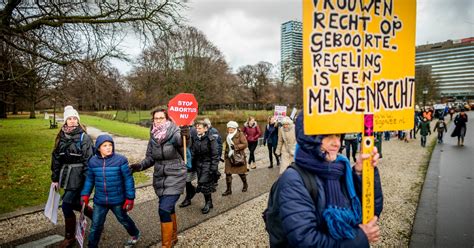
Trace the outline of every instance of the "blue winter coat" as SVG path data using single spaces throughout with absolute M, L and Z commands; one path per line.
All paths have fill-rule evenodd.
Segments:
M 314 203 L 300 175 L 293 169 L 289 167 L 281 176 L 278 181 L 278 194 L 279 212 L 283 228 L 289 243 L 288 247 L 369 247 L 368 239 L 363 231 L 357 226 L 353 227 L 356 235 L 354 239 L 335 240 L 330 234 L 326 223 L 322 215 L 327 206 L 326 203 L 325 180 L 315 176 L 317 188 L 317 202 Z M 322 142 L 323 136 L 308 136 L 304 134 L 303 117 L 302 113 L 297 117 L 295 129 L 298 145 L 298 150 L 303 149 L 309 153 L 303 153 L 295 152 L 297 163 L 299 156 L 303 158 L 316 160 L 325 157 L 320 148 Z M 375 167 L 374 184 L 375 215 L 379 216 L 383 208 L 383 197 L 381 183 L 379 173 Z M 361 203 L 362 201 L 362 178 L 356 174 L 353 167 L 351 174 L 355 192 Z M 349 196 L 345 181 L 341 179 L 341 188 L 345 199 L 349 202 Z
M 279 180 L 279 191 L 280 216 L 284 229 L 287 234 L 288 241 L 290 247 L 369 247 L 368 239 L 362 229 L 357 228 L 357 234 L 356 239 L 336 240 L 331 237 L 328 232 L 323 219 L 322 214 L 326 206 L 326 199 L 323 181 L 318 178 L 316 179 L 318 191 L 318 201 L 316 207 L 309 193 L 305 187 L 302 179 L 298 173 L 292 169 L 288 169 L 282 175 Z M 375 168 L 375 214 L 379 216 L 383 207 L 383 198 L 378 170 L 379 169 Z M 361 201 L 362 189 L 361 177 L 356 175 L 353 171 L 354 187 Z
M 119 154 L 115 154 L 115 150 L 109 157 L 102 157 L 98 149 L 100 145 L 107 141 L 111 142 L 114 145 L 112 137 L 108 135 L 100 135 L 96 141 L 96 155 L 89 160 L 88 167 L 88 174 L 81 195 L 90 195 L 95 186 L 94 200 L 94 204 L 105 205 L 116 205 L 123 204 L 126 198 L 132 200 L 135 198 L 135 192 L 134 179 L 128 166 L 128 162 L 127 158 Z

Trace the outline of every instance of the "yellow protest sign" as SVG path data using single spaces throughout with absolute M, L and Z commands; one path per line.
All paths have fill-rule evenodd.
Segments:
M 400 130 L 412 129 L 414 125 L 414 106 L 415 84 L 414 79 L 416 2 L 412 0 L 303 0 L 303 62 L 305 134 L 320 134 L 362 132 L 364 128 L 364 114 L 373 114 L 373 131 Z

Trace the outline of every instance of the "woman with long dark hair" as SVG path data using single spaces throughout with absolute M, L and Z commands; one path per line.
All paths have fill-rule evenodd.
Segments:
M 264 136 L 264 145 L 267 145 L 269 157 L 270 164 L 268 168 L 273 168 L 273 156 L 275 156 L 277 164 L 277 166 L 280 166 L 280 161 L 279 157 L 276 152 L 277 147 L 278 143 L 278 133 L 279 125 L 274 116 L 270 116 L 269 118 L 268 116 L 268 123 L 266 126 Z
M 76 215 L 74 211 L 81 211 L 81 192 L 86 176 L 88 166 L 87 165 L 89 159 L 93 154 L 93 142 L 90 136 L 86 132 L 86 128 L 80 124 L 80 118 L 78 112 L 71 106 L 66 106 L 64 110 L 64 124 L 61 128 L 56 138 L 55 145 L 52 155 L 51 171 L 52 171 L 51 179 L 53 185 L 56 189 L 63 188 L 64 192 L 62 196 L 62 210 L 64 215 L 65 225 L 65 238 L 60 245 L 60 247 L 71 247 L 75 242 Z M 86 205 L 84 213 L 88 218 L 92 218 L 92 209 Z

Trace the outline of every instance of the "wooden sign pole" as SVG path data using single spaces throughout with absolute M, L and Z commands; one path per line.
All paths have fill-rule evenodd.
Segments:
M 183 137 L 183 147 L 184 161 L 185 165 L 187 162 L 187 154 L 186 141 L 186 137 Z

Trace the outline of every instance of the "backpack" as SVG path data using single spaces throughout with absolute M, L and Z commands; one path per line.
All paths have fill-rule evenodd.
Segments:
M 84 132 L 82 132 L 79 140 L 75 143 L 73 139 L 66 139 L 65 141 L 60 143 L 59 148 L 59 154 L 60 156 L 73 157 L 82 157 L 82 143 L 84 135 Z
M 438 128 L 440 131 L 444 131 L 445 125 L 444 126 L 444 121 L 439 121 L 438 124 Z
M 272 186 L 269 195 L 267 207 L 262 214 L 263 219 L 265 224 L 265 228 L 269 235 L 270 241 L 270 247 L 288 247 L 288 241 L 286 236 L 284 232 L 282 222 L 279 216 L 280 211 L 280 207 L 278 203 L 279 185 L 277 180 Z M 306 170 L 300 167 L 294 163 L 291 163 L 288 168 L 293 168 L 300 175 L 303 180 L 305 187 L 308 191 L 315 205 L 316 205 L 318 192 L 316 184 L 316 180 L 315 175 L 310 173 Z

